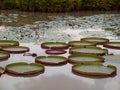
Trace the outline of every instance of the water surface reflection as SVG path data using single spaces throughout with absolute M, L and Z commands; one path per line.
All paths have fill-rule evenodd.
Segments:
M 31 77 L 16 77 L 5 74 L 3 74 L 0 78 L 0 90 L 9 90 L 7 89 L 14 90 L 49 90 L 84 90 L 109 90 L 107 89 L 114 90 L 120 90 L 120 84 L 119 86 L 120 80 L 120 69 L 119 63 L 113 62 L 115 63 L 106 61 L 104 64 L 112 64 L 116 66 L 117 68 L 117 74 L 115 77 L 101 78 L 93 78 L 80 76 L 76 75 L 71 72 L 71 67 L 72 65 L 68 63 L 68 64 L 61 66 L 54 67 L 50 66 L 46 66 L 45 68 L 45 72 L 37 76 Z M 6 67 L 4 66 L 8 64 L 10 64 L 8 63 L 23 61 L 30 63 L 30 62 L 34 62 L 34 59 L 36 58 L 29 56 L 23 56 L 23 54 L 12 54 L 10 58 L 8 60 L 1 62 L 0 61 L 0 66 Z M 30 51 L 31 53 L 35 52 L 39 55 L 47 55 L 43 52 L 46 51 L 42 49 L 41 50 L 40 45 L 35 45 L 34 43 L 30 43 L 26 44 L 27 43 L 22 43 L 20 44 L 26 46 L 30 47 Z M 120 51 L 116 50 L 111 50 L 111 52 L 113 51 L 114 54 L 119 53 L 119 52 Z M 69 54 L 67 53 L 63 56 L 67 57 Z

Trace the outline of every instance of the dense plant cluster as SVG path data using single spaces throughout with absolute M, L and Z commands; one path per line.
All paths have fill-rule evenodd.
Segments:
M 43 12 L 41 11 L 46 12 L 58 12 L 71 11 L 86 10 L 119 10 L 120 8 L 120 1 L 118 0 L 0 0 L 0 9 L 17 9 L 27 11 L 39 11 Z

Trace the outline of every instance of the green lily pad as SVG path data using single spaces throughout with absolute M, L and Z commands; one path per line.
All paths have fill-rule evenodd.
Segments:
M 4 68 L 2 67 L 0 67 L 0 75 L 4 72 Z
M 120 62 L 120 55 L 107 55 L 102 57 L 106 58 L 104 59 L 107 61 Z
M 40 63 L 45 65 L 49 65 L 53 66 L 56 65 L 54 66 L 59 65 L 63 65 L 67 63 L 67 58 L 66 58 L 62 56 L 38 56 L 37 58 L 36 56 L 35 62 Z
M 90 62 L 104 62 L 104 58 L 100 56 L 89 54 L 80 54 L 78 55 L 70 55 L 68 58 L 68 62 L 75 64 L 78 64 Z
M 72 67 L 72 72 L 76 74 L 83 75 L 97 76 L 111 76 L 115 74 L 116 74 L 116 67 L 112 65 L 105 66 L 100 63 L 86 63 L 82 64 L 74 65 Z
M 96 46 L 96 43 L 91 42 L 87 42 L 75 41 L 70 41 L 68 44 L 71 46 Z
M 10 53 L 2 51 L 0 51 L 0 61 L 3 60 L 5 60 L 9 58 L 10 57 Z
M 19 46 L 19 42 L 18 41 L 10 40 L 0 40 L 0 47 L 13 46 Z
M 8 64 L 5 69 L 5 70 L 8 74 L 19 75 L 32 75 L 42 73 L 44 70 L 44 66 L 40 64 L 34 63 L 30 63 L 30 64 L 23 62 L 18 62 L 16 63 Z
M 86 38 L 82 38 L 81 41 L 83 41 L 87 42 L 85 41 L 89 42 L 93 42 L 97 44 L 103 44 L 110 41 L 108 40 L 110 39 L 105 38 L 93 37 L 88 37 Z
M 84 47 L 74 47 L 70 48 L 69 53 L 72 54 L 93 54 L 100 55 L 104 55 L 108 53 L 108 50 L 107 49 L 103 49 L 99 47 L 91 46 L 88 46 Z
M 14 53 L 21 53 L 29 51 L 29 48 L 28 47 L 20 46 L 8 46 L 10 47 L 6 47 L 2 48 L 2 50 L 7 52 Z
M 110 42 L 103 44 L 103 47 L 114 49 L 120 49 L 120 42 Z
M 41 47 L 44 49 L 68 49 L 69 47 L 69 45 L 64 42 L 45 42 L 41 44 Z

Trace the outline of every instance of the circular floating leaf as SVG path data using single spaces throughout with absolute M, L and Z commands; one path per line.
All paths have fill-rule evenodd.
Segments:
M 120 42 L 109 42 L 104 44 L 103 45 L 103 46 L 108 48 L 115 49 L 120 49 Z
M 63 54 L 68 53 L 66 51 L 62 50 L 46 50 L 46 53 L 49 54 L 55 54 L 53 55 Z
M 70 41 L 68 44 L 71 46 L 96 46 L 96 43 L 91 42 L 87 42 L 77 41 Z
M 116 74 L 116 67 L 111 65 L 105 66 L 104 66 L 100 63 L 83 63 L 85 64 L 73 65 L 72 68 L 72 72 L 76 74 L 86 75 L 95 76 L 111 76 Z
M 70 48 L 69 53 L 72 54 L 93 54 L 100 55 L 104 55 L 108 53 L 108 50 L 107 49 L 103 49 L 99 47 L 91 46 L 86 46 L 88 47 L 83 48 L 85 47 L 74 47 Z
M 104 59 L 107 61 L 120 62 L 120 55 L 107 55 L 102 57 L 106 58 Z
M 67 63 L 67 58 L 66 58 L 62 56 L 38 56 L 37 58 L 36 56 L 35 62 L 40 63 L 46 65 L 52 65 L 50 66 L 59 65 L 63 65 Z
M 13 46 L 19 46 L 19 42 L 18 41 L 10 40 L 0 40 L 0 47 Z
M 6 51 L 12 53 L 21 53 L 29 51 L 29 48 L 28 47 L 20 46 L 8 46 L 10 47 L 5 47 L 1 49 L 4 51 Z
M 83 41 L 87 42 L 85 41 L 89 42 L 93 42 L 97 44 L 103 44 L 110 41 L 108 40 L 110 39 L 105 38 L 93 37 L 89 37 L 87 38 L 82 38 L 81 41 Z
M 68 62 L 75 64 L 75 63 L 78 64 L 92 62 L 104 62 L 104 58 L 100 56 L 89 54 L 81 54 L 77 55 L 70 55 L 68 58 Z
M 41 46 L 43 49 L 68 49 L 69 47 L 69 45 L 63 42 L 44 42 L 46 43 L 42 43 Z
M 10 57 L 10 53 L 2 51 L 0 51 L 0 61 L 3 60 L 5 60 L 9 58 Z
M 0 76 L 3 72 L 4 74 L 4 68 L 2 67 L 0 67 Z
M 17 75 L 33 75 L 38 74 L 44 72 L 44 66 L 40 64 L 34 63 L 30 63 L 30 64 L 23 62 L 18 62 L 16 63 L 8 64 L 5 69 L 5 70 L 8 74 Z

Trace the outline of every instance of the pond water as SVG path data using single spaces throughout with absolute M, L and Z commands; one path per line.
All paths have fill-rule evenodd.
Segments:
M 23 43 L 33 42 L 38 43 L 36 42 L 51 41 L 65 41 L 67 42 L 71 40 L 79 40 L 80 38 L 87 37 L 92 37 L 90 36 L 99 37 L 105 37 L 111 40 L 119 40 L 120 38 L 120 12 L 95 12 L 83 11 L 79 12 L 63 13 L 36 13 L 12 11 L 0 11 L 0 39 L 8 39 L 17 40 Z
M 30 47 L 30 53 L 34 53 L 34 51 L 37 55 L 42 56 L 46 55 L 45 50 L 40 48 L 40 44 L 38 45 L 39 42 L 48 41 L 65 41 L 67 42 L 71 40 L 80 40 L 80 38 L 90 36 L 105 37 L 111 40 L 118 40 L 119 42 L 120 36 L 120 13 L 118 12 L 85 12 L 61 13 L 30 13 L 26 12 L 10 11 L 0 11 L 0 39 L 7 39 L 18 40 L 20 43 L 20 45 Z M 42 74 L 35 77 L 17 77 L 11 76 L 7 74 L 6 73 L 0 76 L 0 90 L 53 90 L 104 90 L 120 90 L 120 84 L 119 86 L 120 80 L 120 69 L 119 60 L 117 63 L 115 62 L 106 61 L 104 64 L 106 65 L 111 64 L 115 65 L 118 69 L 117 70 L 117 74 L 115 77 L 103 78 L 92 78 L 80 76 L 76 75 L 71 72 L 71 69 L 72 65 L 68 63 L 68 64 L 58 67 L 52 67 L 46 66 L 45 68 L 45 72 Z M 27 56 L 22 55 L 24 54 L 11 54 L 10 58 L 8 60 L 0 62 L 0 66 L 4 67 L 8 64 L 15 62 L 26 62 L 30 63 L 35 61 L 35 57 Z M 110 54 L 112 53 L 116 55 L 120 54 L 119 50 L 108 49 Z M 63 55 L 68 58 L 69 53 L 68 52 Z

